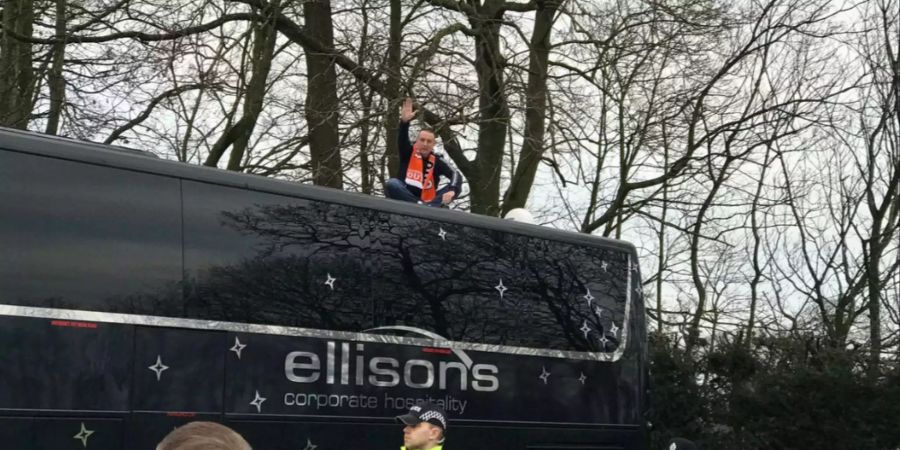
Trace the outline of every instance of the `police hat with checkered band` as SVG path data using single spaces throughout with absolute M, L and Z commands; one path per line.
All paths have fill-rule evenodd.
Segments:
M 413 406 L 407 414 L 397 416 L 397 419 L 404 424 L 413 426 L 423 422 L 427 422 L 446 430 L 447 428 L 447 417 L 444 409 L 437 405 L 432 403 Z

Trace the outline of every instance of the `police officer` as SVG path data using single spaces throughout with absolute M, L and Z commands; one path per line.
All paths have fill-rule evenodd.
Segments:
M 405 425 L 404 430 L 404 445 L 400 450 L 441 450 L 447 426 L 447 418 L 445 410 L 432 402 L 420 405 L 413 406 L 407 414 L 397 416 L 398 420 Z

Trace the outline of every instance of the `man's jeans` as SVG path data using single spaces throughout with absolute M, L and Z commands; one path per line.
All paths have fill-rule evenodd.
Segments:
M 387 197 L 392 199 L 415 203 L 420 202 L 420 198 L 409 191 L 405 182 L 396 178 L 390 178 L 385 185 L 385 192 Z M 442 207 L 442 197 L 444 193 L 452 191 L 451 190 L 449 185 L 437 190 L 435 198 L 426 204 L 429 206 L 438 207 Z

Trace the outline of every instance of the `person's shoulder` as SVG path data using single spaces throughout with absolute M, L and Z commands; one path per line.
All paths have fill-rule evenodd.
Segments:
M 450 172 L 456 172 L 456 170 L 453 166 L 449 157 L 445 157 L 444 153 L 435 153 L 436 155 L 435 161 L 436 166 L 440 166 L 440 170 Z
M 435 153 L 435 165 L 439 167 L 442 172 L 450 172 L 455 171 L 450 163 L 449 158 L 445 158 L 445 155 L 441 153 Z

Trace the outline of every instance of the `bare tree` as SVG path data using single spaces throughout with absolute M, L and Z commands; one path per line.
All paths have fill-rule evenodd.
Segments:
M 546 147 L 544 136 L 546 125 L 548 89 L 547 82 L 549 71 L 549 58 L 552 46 L 551 35 L 557 16 L 560 1 L 537 1 L 534 25 L 529 45 L 528 83 L 524 93 L 526 105 L 524 137 L 521 150 L 520 160 L 513 173 L 502 204 L 502 214 L 514 208 L 524 207 L 527 201 Z
M 228 127 L 210 151 L 204 164 L 208 166 L 216 166 L 224 152 L 231 146 L 230 156 L 227 165 L 228 170 L 241 170 L 244 156 L 258 118 L 262 110 L 265 95 L 268 85 L 268 78 L 276 42 L 277 34 L 274 28 L 274 17 L 281 12 L 277 1 L 260 8 L 259 12 L 267 19 L 253 24 L 253 45 L 248 57 L 252 71 L 245 90 L 242 94 L 243 100 L 243 112 L 242 117 Z
M 863 245 L 865 275 L 869 320 L 869 375 L 874 378 L 879 377 L 882 354 L 882 302 L 885 283 L 897 269 L 896 264 L 884 260 L 884 256 L 898 230 L 900 223 L 900 54 L 900 16 L 895 5 L 885 1 L 880 1 L 868 12 L 873 31 L 863 36 L 861 58 L 865 63 L 869 84 L 863 93 L 862 103 L 858 119 L 859 126 L 858 134 L 847 138 L 851 154 L 858 155 L 854 161 L 859 178 L 863 180 L 863 196 L 870 226 L 864 227 L 854 221 L 853 229 Z M 861 144 L 862 152 L 855 151 L 855 143 Z

